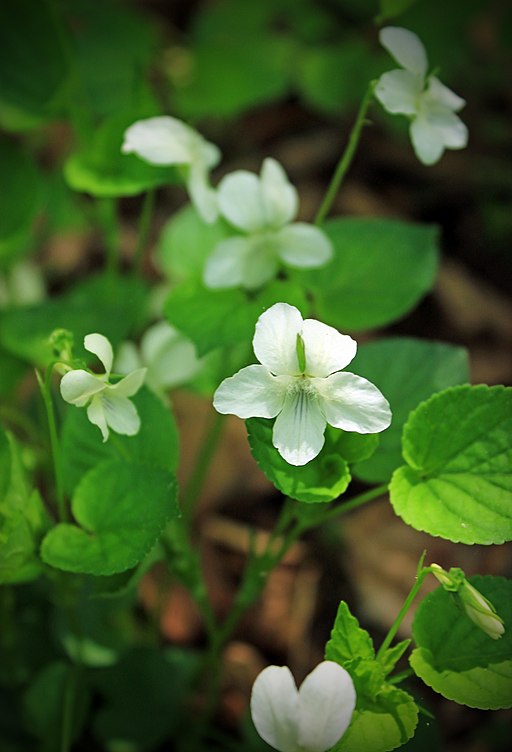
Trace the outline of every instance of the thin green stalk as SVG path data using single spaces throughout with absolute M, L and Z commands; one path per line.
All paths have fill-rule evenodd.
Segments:
M 62 720 L 61 735 L 60 752 L 69 752 L 71 745 L 71 739 L 73 715 L 73 710 L 75 701 L 77 684 L 80 668 L 76 663 L 72 668 L 65 682 Z
M 307 522 L 307 530 L 324 524 L 340 517 L 364 505 L 368 502 L 384 494 L 388 491 L 388 484 L 382 484 L 360 494 L 340 504 L 334 505 L 325 511 L 320 511 L 317 516 Z
M 426 551 L 421 556 L 418 566 L 416 576 L 416 581 L 410 591 L 392 626 L 388 632 L 379 649 L 376 657 L 378 661 L 390 646 L 405 616 L 413 602 L 421 587 L 425 578 L 431 571 L 431 567 L 423 567 L 423 563 Z
M 107 272 L 112 273 L 116 272 L 120 266 L 119 251 L 119 229 L 117 215 L 117 204 L 116 199 L 110 198 L 101 198 L 97 200 L 97 214 L 99 223 L 104 236 L 106 252 L 106 268 Z
M 190 480 L 183 493 L 181 503 L 183 514 L 186 521 L 190 523 L 196 503 L 201 492 L 222 432 L 225 416 L 215 411 L 207 430 Z
M 144 258 L 144 253 L 148 240 L 150 230 L 151 220 L 153 215 L 155 203 L 156 193 L 155 189 L 150 189 L 145 195 L 143 202 L 138 224 L 138 237 L 137 244 L 133 260 L 133 266 L 136 273 L 140 275 Z
M 368 108 L 373 96 L 375 87 L 375 82 L 371 82 L 362 101 L 354 124 L 350 133 L 346 148 L 343 153 L 340 159 L 325 196 L 315 218 L 315 225 L 321 225 L 330 210 L 345 175 L 349 168 L 355 153 L 360 137 L 362 129 L 366 122 L 365 118 Z
M 65 500 L 60 444 L 57 429 L 53 401 L 51 391 L 51 378 L 54 364 L 52 363 L 46 370 L 45 379 L 36 369 L 36 374 L 45 407 L 49 430 L 51 450 L 54 471 L 56 494 L 59 517 L 60 521 L 69 521 L 69 515 Z

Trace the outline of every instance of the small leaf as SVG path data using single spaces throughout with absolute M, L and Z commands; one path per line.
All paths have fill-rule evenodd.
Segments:
M 61 523 L 48 533 L 43 541 L 41 553 L 44 561 L 50 565 L 66 571 L 87 573 L 97 575 L 111 575 L 134 567 L 152 548 L 168 520 L 177 514 L 177 484 L 173 475 L 162 469 L 142 464 L 131 464 L 117 460 L 108 460 L 95 467 L 84 476 L 74 494 L 72 502 L 73 514 L 80 526 Z
M 387 324 L 402 317 L 411 310 L 432 286 L 436 275 L 438 259 L 437 228 L 430 226 L 415 225 L 391 219 L 342 218 L 327 221 L 323 227 L 333 244 L 335 254 L 333 260 L 321 269 L 298 273 L 306 287 L 312 288 L 318 316 L 321 320 L 344 331 L 366 329 Z
M 125 459 L 131 462 L 141 462 L 173 471 L 177 469 L 179 448 L 177 428 L 171 410 L 157 397 L 144 386 L 131 400 L 136 406 L 141 422 L 140 431 L 134 436 L 112 435 L 108 442 L 103 443 L 98 428 L 89 422 L 85 408 L 67 407 L 62 434 L 62 458 L 64 482 L 66 490 L 71 493 L 86 472 L 107 459 Z
M 372 641 L 368 632 L 360 627 L 357 619 L 351 613 L 346 603 L 342 600 L 339 605 L 337 614 L 330 639 L 326 645 L 325 658 L 336 662 L 343 666 L 348 662 L 356 658 L 374 659 L 375 652 Z
M 411 665 L 419 677 L 440 694 L 459 703 L 483 709 L 498 709 L 512 706 L 512 581 L 501 577 L 477 576 L 468 579 L 474 587 L 492 602 L 505 624 L 505 632 L 500 639 L 494 640 L 475 625 L 457 605 L 452 595 L 440 587 L 424 599 L 417 610 L 413 626 L 413 636 L 417 646 L 410 658 Z
M 383 655 L 379 659 L 384 669 L 386 675 L 392 671 L 411 643 L 411 639 L 405 639 L 385 651 Z
M 360 346 L 356 356 L 348 369 L 366 378 L 376 385 L 389 401 L 393 417 L 391 426 L 381 434 L 378 448 L 369 460 L 355 466 L 353 473 L 366 482 L 381 483 L 389 480 L 394 470 L 402 464 L 401 439 L 403 427 L 411 411 L 431 395 L 448 387 L 469 381 L 469 368 L 467 354 L 463 348 L 441 343 L 400 337 L 381 340 Z
M 411 415 L 404 429 L 402 442 L 404 458 L 408 464 L 395 471 L 390 486 L 391 502 L 396 512 L 405 522 L 418 529 L 454 542 L 488 544 L 499 544 L 512 538 L 512 450 L 509 439 L 512 429 L 512 388 L 479 386 L 453 387 L 435 395 L 418 407 Z
M 418 1 L 416 0 L 380 0 L 379 4 L 380 6 L 380 13 L 377 20 L 380 24 L 381 23 L 387 20 L 401 15 Z
M 250 418 L 246 423 L 251 451 L 259 466 L 270 481 L 284 494 L 299 501 L 311 503 L 329 502 L 341 495 L 347 488 L 351 478 L 347 463 L 340 455 L 334 442 L 326 434 L 326 442 L 320 454 L 306 465 L 298 467 L 291 465 L 284 460 L 272 444 L 273 421 L 259 418 Z

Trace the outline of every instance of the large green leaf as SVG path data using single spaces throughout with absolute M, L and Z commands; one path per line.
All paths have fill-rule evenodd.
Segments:
M 367 482 L 378 483 L 388 481 L 394 470 L 402 464 L 401 439 L 403 427 L 411 411 L 434 393 L 450 386 L 469 381 L 469 368 L 467 354 L 463 348 L 445 344 L 409 338 L 391 338 L 363 345 L 359 348 L 355 359 L 348 369 L 368 379 L 378 387 L 390 403 L 393 417 L 391 426 L 380 434 L 379 446 L 371 458 L 354 466 L 354 474 Z
M 209 224 L 202 220 L 193 206 L 188 205 L 172 216 L 163 229 L 158 240 L 157 255 L 161 267 L 165 274 L 174 281 L 180 281 L 192 277 L 198 279 L 202 278 L 205 261 L 217 243 L 227 237 L 230 233 L 226 224 L 221 221 Z
M 273 421 L 260 418 L 250 418 L 246 423 L 251 451 L 260 468 L 272 483 L 284 494 L 297 500 L 310 503 L 331 501 L 341 495 L 349 485 L 351 477 L 347 463 L 339 453 L 335 441 L 331 439 L 329 434 L 326 435 L 326 444 L 318 456 L 303 466 L 294 466 L 285 461 L 272 444 Z
M 64 29 L 59 29 L 48 0 L 16 0 L 16 2 L 0 2 L 0 98 L 9 105 L 33 115 L 47 115 L 49 106 L 57 96 L 67 77 L 67 65 L 62 34 Z
M 73 333 L 75 340 L 75 350 L 77 357 L 91 358 L 82 347 L 84 335 L 95 332 L 102 333 L 115 345 L 125 338 L 134 325 L 145 315 L 145 288 L 140 281 L 132 277 L 120 277 L 112 275 L 103 275 L 91 278 L 79 284 L 61 296 L 33 305 L 17 308 L 4 313 L 0 322 L 0 341 L 8 351 L 29 362 L 44 366 L 53 360 L 53 354 L 48 337 L 55 329 L 66 328 Z
M 342 330 L 360 330 L 384 325 L 402 317 L 411 310 L 432 286 L 436 274 L 438 258 L 437 230 L 434 226 L 415 225 L 392 219 L 360 218 L 341 218 L 327 221 L 323 228 L 331 240 L 335 252 L 334 259 L 321 269 L 300 273 L 306 287 L 312 287 L 315 297 L 318 318 Z
M 115 197 L 136 195 L 156 187 L 177 181 L 178 173 L 174 167 L 152 165 L 132 154 L 123 154 L 121 150 L 124 132 L 133 122 L 151 113 L 122 113 L 111 116 L 98 127 L 92 136 L 91 141 L 69 157 L 64 166 L 64 175 L 70 187 L 77 191 L 88 193 L 97 197 Z
M 199 356 L 219 347 L 223 347 L 245 342 L 249 345 L 253 337 L 257 319 L 264 311 L 276 302 L 286 301 L 300 308 L 303 314 L 307 314 L 308 304 L 303 290 L 292 282 L 275 280 L 258 293 L 250 296 L 241 290 L 209 290 L 196 281 L 191 280 L 176 287 L 172 292 L 165 306 L 165 312 L 170 323 L 185 334 L 194 342 Z
M 402 444 L 406 465 L 395 471 L 390 486 L 391 501 L 397 514 L 415 528 L 456 542 L 485 544 L 500 543 L 512 539 L 512 448 L 510 442 L 512 427 L 512 388 L 479 386 L 453 387 L 431 397 L 413 412 L 404 428 Z
M 131 399 L 137 408 L 141 422 L 140 431 L 134 436 L 112 435 L 108 441 L 103 443 L 99 429 L 88 420 L 85 408 L 67 407 L 63 428 L 61 445 L 64 482 L 66 490 L 71 493 L 85 473 L 106 459 L 126 459 L 131 462 L 140 462 L 175 471 L 178 463 L 178 434 L 172 411 L 147 388 L 143 388 Z
M 437 692 L 459 703 L 483 709 L 496 709 L 512 706 L 512 581 L 500 577 L 479 576 L 468 579 L 472 585 L 493 604 L 505 624 L 505 632 L 501 638 L 494 640 L 476 626 L 456 604 L 454 596 L 440 587 L 424 599 L 417 611 L 413 626 L 413 636 L 417 646 L 410 658 L 410 663 L 417 675 Z
M 43 541 L 41 552 L 43 560 L 50 565 L 66 571 L 86 573 L 96 575 L 109 575 L 132 568 L 149 552 L 169 519 L 177 514 L 177 486 L 175 478 L 169 471 L 149 465 L 130 463 L 118 460 L 108 460 L 89 471 L 83 478 L 75 491 L 72 502 L 73 514 L 80 526 L 64 523 L 59 524 L 49 532 Z
M 359 626 L 357 619 L 351 614 L 346 603 L 341 601 L 330 639 L 326 646 L 325 659 L 337 662 L 350 673 L 355 685 L 357 698 L 356 706 L 350 726 L 345 734 L 332 750 L 340 752 L 388 752 L 403 744 L 412 737 L 417 723 L 418 709 L 412 697 L 386 681 L 386 667 L 376 659 L 373 645 L 369 634 Z
M 41 183 L 40 176 L 34 162 L 20 147 L 10 140 L 2 138 L 0 142 L 0 162 L 2 166 L 2 172 L 4 188 L 0 193 L 0 240 L 5 241 L 27 229 L 37 209 L 41 192 Z

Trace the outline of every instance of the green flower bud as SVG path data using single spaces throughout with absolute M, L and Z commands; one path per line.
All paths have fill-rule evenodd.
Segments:
M 496 611 L 493 605 L 475 588 L 466 580 L 457 594 L 468 617 L 482 630 L 490 637 L 495 640 L 501 638 L 505 630 L 503 621 Z

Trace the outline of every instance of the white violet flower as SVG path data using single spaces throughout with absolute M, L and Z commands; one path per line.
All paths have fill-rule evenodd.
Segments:
M 298 309 L 285 303 L 277 303 L 264 312 L 257 321 L 253 344 L 254 352 L 261 365 L 249 365 L 223 381 L 215 392 L 213 403 L 217 412 L 236 415 L 244 420 L 250 417 L 276 418 L 273 430 L 273 445 L 288 463 L 297 466 L 306 464 L 319 454 L 324 444 L 324 434 L 327 423 L 336 428 L 364 434 L 384 431 L 391 423 L 391 412 L 388 402 L 377 388 L 367 380 L 351 373 L 339 372 L 355 358 L 357 344 L 350 336 L 341 334 L 335 329 L 313 319 L 303 319 Z
M 170 116 L 160 116 L 137 121 L 126 130 L 122 147 L 122 153 L 133 153 L 153 165 L 176 165 L 182 167 L 191 201 L 204 221 L 210 223 L 215 221 L 218 215 L 216 191 L 209 185 L 208 171 L 219 163 L 221 154 L 218 147 L 204 139 L 199 133 L 182 121 Z
M 251 714 L 255 727 L 262 739 L 280 752 L 325 752 L 338 742 L 350 724 L 356 701 L 356 694 L 350 674 L 336 662 L 323 661 L 305 678 L 298 691 L 289 667 L 269 666 L 260 673 L 253 686 L 251 698 Z
M 404 114 L 410 117 L 410 136 L 417 157 L 424 164 L 431 165 L 438 161 L 445 149 L 461 149 L 467 145 L 468 137 L 467 127 L 456 114 L 464 107 L 465 101 L 439 81 L 434 75 L 427 75 L 427 59 L 425 49 L 417 35 L 407 29 L 396 27 L 382 28 L 379 34 L 380 42 L 402 67 L 383 74 L 378 81 L 375 92 L 376 96 L 387 111 L 393 114 Z
M 146 372 L 145 368 L 135 370 L 113 385 L 109 383 L 113 360 L 112 346 L 106 337 L 96 332 L 85 336 L 84 341 L 84 348 L 97 356 L 105 368 L 105 374 L 94 374 L 82 369 L 71 370 L 63 376 L 60 385 L 61 394 L 64 400 L 78 407 L 87 406 L 87 415 L 90 422 L 99 427 L 105 443 L 109 435 L 109 428 L 120 434 L 131 436 L 136 434 L 140 427 L 140 419 L 136 408 L 130 400 L 142 386 Z
M 165 321 L 160 321 L 149 327 L 142 337 L 139 349 L 131 342 L 125 342 L 121 344 L 115 359 L 115 369 L 117 373 L 126 374 L 142 366 L 148 368 L 145 380 L 146 385 L 158 394 L 166 390 L 185 383 L 195 376 L 202 366 L 202 362 L 197 356 L 194 344 L 177 330 Z
M 250 289 L 258 288 L 276 275 L 280 262 L 295 268 L 310 268 L 322 266 L 332 257 L 332 247 L 328 238 L 319 228 L 303 222 L 291 223 L 298 211 L 298 195 L 296 189 L 289 181 L 284 170 L 276 160 L 267 157 L 263 163 L 260 176 L 244 170 L 236 171 L 224 177 L 218 185 L 218 203 L 220 212 L 229 223 L 246 234 L 227 238 L 217 244 L 207 260 L 204 272 L 204 284 L 211 288 L 227 288 L 241 286 Z

